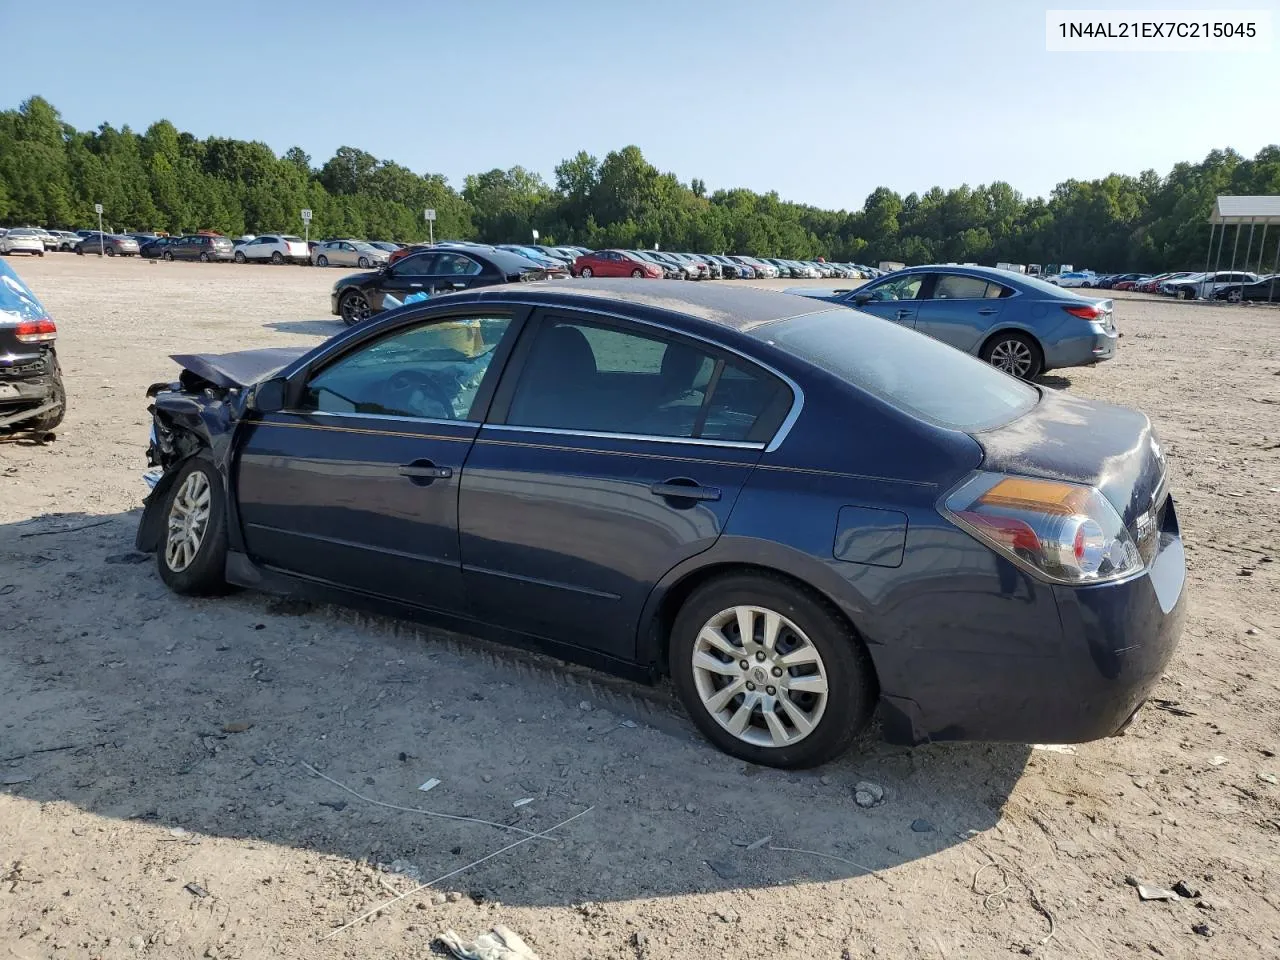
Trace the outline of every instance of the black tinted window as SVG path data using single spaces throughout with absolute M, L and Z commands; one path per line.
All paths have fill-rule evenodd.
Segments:
M 766 324 L 751 331 L 754 335 L 823 369 L 913 415 L 945 427 L 969 431 L 981 430 L 1016 418 L 1037 404 L 1037 390 L 948 345 L 885 320 L 852 310 L 839 309 Z
M 397 263 L 394 268 L 394 273 L 398 276 L 431 276 L 435 271 L 436 254 L 424 253 L 405 258 Z
M 510 403 L 507 423 L 521 426 L 679 438 L 695 438 L 763 442 L 756 434 L 767 430 L 770 436 L 783 416 L 773 417 L 774 399 L 784 387 L 773 377 L 742 365 L 721 363 L 709 353 L 685 343 L 634 331 L 563 320 L 547 320 L 541 324 Z

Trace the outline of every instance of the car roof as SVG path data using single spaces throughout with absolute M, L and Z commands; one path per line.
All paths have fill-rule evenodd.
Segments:
M 661 312 L 695 318 L 740 331 L 746 331 L 763 324 L 792 317 L 831 310 L 831 303 L 751 287 L 722 284 L 669 284 L 651 280 L 590 278 L 566 282 L 509 285 L 485 287 L 478 291 L 477 299 L 487 302 L 515 301 L 567 308 L 598 309 L 609 305 L 628 307 L 635 313 Z

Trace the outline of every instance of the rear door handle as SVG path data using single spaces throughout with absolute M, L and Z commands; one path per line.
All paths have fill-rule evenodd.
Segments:
M 419 459 L 399 467 L 399 474 L 409 480 L 416 485 L 425 486 L 438 479 L 449 479 L 452 475 L 452 469 L 448 467 L 438 467 L 428 459 Z
M 652 484 L 650 490 L 653 495 L 666 499 L 673 499 L 695 501 L 720 501 L 722 493 L 719 488 L 700 486 L 695 481 L 685 478 L 674 478 L 665 482 Z

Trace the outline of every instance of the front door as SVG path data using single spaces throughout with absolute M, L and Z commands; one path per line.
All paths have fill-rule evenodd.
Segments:
M 374 288 L 368 290 L 368 298 L 371 306 L 375 312 L 384 309 L 383 294 L 390 294 L 402 303 L 407 296 L 416 293 L 432 294 L 435 266 L 438 255 L 432 252 L 423 252 L 402 259 L 386 269 Z
M 932 286 L 932 295 L 927 299 L 917 300 L 918 307 L 915 328 L 919 331 L 966 352 L 976 353 L 986 338 L 986 333 L 994 327 L 1007 301 L 1001 297 L 1009 288 L 984 278 L 959 274 L 936 274 Z
M 915 327 L 920 299 L 928 294 L 925 283 L 929 274 L 918 273 L 889 279 L 861 288 L 848 297 L 851 306 L 856 303 L 856 308 L 907 327 Z M 863 304 L 861 294 L 870 294 L 870 299 Z
M 463 465 L 477 432 L 492 360 L 512 322 L 511 316 L 490 314 L 417 322 L 358 345 L 323 366 L 303 385 L 292 409 L 270 414 L 249 426 L 236 469 L 238 503 L 247 553 L 258 563 L 293 574 L 434 609 L 461 613 L 463 607 L 457 519 L 458 491 Z
M 743 485 L 766 445 L 760 431 L 772 432 L 791 406 L 790 392 L 779 380 L 738 358 L 646 326 L 579 318 L 567 313 L 545 311 L 520 343 L 465 466 L 459 508 L 463 576 L 474 615 L 485 621 L 625 659 L 634 657 L 638 617 L 654 585 L 675 565 L 711 547 L 724 528 Z

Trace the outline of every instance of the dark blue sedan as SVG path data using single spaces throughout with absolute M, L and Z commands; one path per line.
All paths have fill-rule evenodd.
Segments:
M 668 674 L 698 727 L 726 752 L 782 768 L 820 764 L 843 751 L 880 706 L 886 736 L 897 742 L 961 739 L 1070 742 L 1116 735 L 1136 713 L 1171 656 L 1183 619 L 1184 555 L 1161 448 L 1144 414 L 1037 389 L 927 337 L 863 313 L 748 287 L 691 284 L 658 292 L 641 280 L 491 286 L 393 310 L 313 348 L 178 357 L 180 380 L 153 386 L 152 484 L 136 545 L 157 554 L 160 577 L 179 594 L 212 594 L 231 584 L 365 606 L 535 647 L 649 681 Z
M 1113 301 L 1082 296 L 1036 278 L 989 267 L 917 266 L 897 271 L 855 289 L 825 290 L 794 288 L 786 292 L 841 303 L 912 328 L 974 355 L 1015 376 L 1029 380 L 1051 369 L 1092 364 L 1115 357 L 1119 336 L 1113 319 Z

